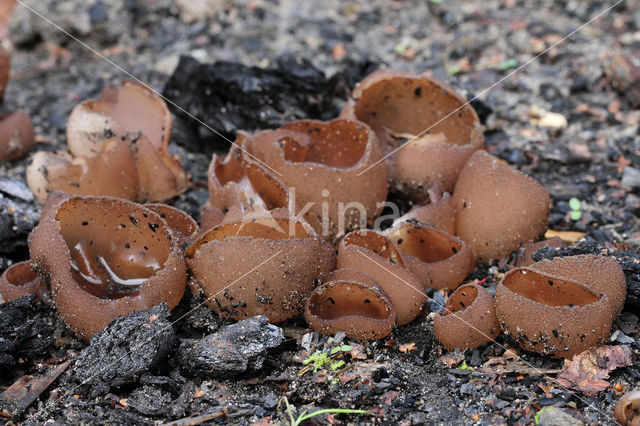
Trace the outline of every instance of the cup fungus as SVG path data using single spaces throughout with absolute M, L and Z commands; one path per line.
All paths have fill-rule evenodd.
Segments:
M 387 159 L 390 178 L 395 181 L 395 190 L 413 192 L 415 201 L 421 201 L 424 193 L 435 181 L 440 182 L 447 191 L 452 191 L 459 172 L 473 152 L 484 146 L 483 134 L 478 116 L 471 106 L 450 87 L 434 78 L 401 71 L 378 70 L 368 76 L 355 87 L 351 99 L 342 110 L 341 117 L 355 118 L 369 125 L 376 134 L 384 153 L 389 154 L 402 145 L 406 140 L 416 137 Z
M 434 319 L 434 331 L 436 339 L 448 350 L 457 348 L 462 350 L 475 348 L 486 342 L 493 340 L 500 334 L 500 328 L 496 315 L 494 299 L 485 288 L 476 284 L 467 284 L 460 287 L 452 294 L 447 302 L 443 312 L 436 315 Z
M 414 206 L 405 214 L 401 216 L 393 222 L 393 227 L 405 222 L 416 221 L 432 225 L 450 234 L 455 234 L 455 216 L 453 200 L 449 193 L 444 193 L 440 198 L 434 201 L 421 203 Z
M 4 47 L 0 46 L 0 101 L 4 100 L 3 99 L 5 90 L 8 84 L 10 76 L 10 55 L 8 51 Z
M 42 290 L 44 284 L 31 268 L 29 261 L 23 261 L 15 264 L 6 269 L 0 277 L 0 303 L 16 299 L 31 294 L 36 294 Z
M 175 307 L 182 297 L 186 283 L 186 268 L 178 239 L 173 237 L 165 222 L 157 213 L 138 204 L 124 200 L 104 197 L 60 196 L 55 202 L 57 206 L 48 205 L 38 226 L 34 229 L 30 245 L 31 263 L 35 270 L 49 282 L 58 314 L 69 327 L 82 339 L 88 340 L 116 317 L 126 315 L 136 310 L 147 309 L 164 301 L 171 308 Z
M 195 292 L 202 291 L 207 298 L 207 305 L 218 314 L 239 320 L 258 315 L 264 315 L 272 322 L 281 322 L 302 312 L 305 302 L 313 290 L 315 279 L 323 280 L 329 272 L 335 269 L 335 255 L 331 248 L 308 224 L 288 217 L 283 210 L 275 210 L 267 217 L 256 217 L 240 222 L 220 225 L 206 232 L 187 248 L 187 263 L 192 274 L 191 285 Z
M 201 209 L 200 227 L 200 232 L 204 232 L 209 230 L 221 224 L 225 217 L 225 214 L 221 210 L 216 208 L 208 201 Z
M 614 410 L 614 413 L 619 423 L 624 426 L 640 426 L 640 390 L 636 390 L 625 394 L 619 400 Z
M 30 116 L 23 110 L 18 110 L 14 112 L 0 117 L 0 163 L 7 161 L 13 161 L 23 157 L 31 148 L 35 142 L 33 125 Z
M 126 143 L 118 139 L 111 139 L 104 144 L 100 155 L 93 157 L 73 157 L 67 153 L 61 152 L 50 153 L 43 151 L 36 152 L 31 159 L 26 169 L 26 178 L 28 186 L 39 201 L 43 204 L 51 192 L 58 190 L 77 195 L 108 196 L 132 200 L 137 199 L 138 187 L 138 178 L 134 158 Z
M 610 300 L 606 294 L 600 293 L 562 274 L 557 275 L 545 272 L 534 264 L 530 267 L 515 269 L 507 273 L 496 289 L 496 312 L 503 330 L 514 338 L 523 349 L 555 357 L 569 358 L 607 339 L 615 316 Z
M 380 211 L 387 195 L 387 174 L 383 164 L 375 165 L 381 158 L 381 152 L 375 135 L 368 126 L 353 120 L 336 119 L 331 121 L 302 120 L 285 124 L 280 129 L 262 131 L 248 138 L 245 144 L 248 150 L 278 172 L 286 185 L 294 190 L 296 205 L 305 206 L 304 217 L 322 236 L 334 243 L 349 230 L 366 227 L 367 223 L 371 224 Z M 370 167 L 366 174 L 359 174 Z
M 363 339 L 381 339 L 391 333 L 396 321 L 396 315 L 389 298 L 385 291 L 375 281 L 365 274 L 352 269 L 340 269 L 329 274 L 325 283 L 315 289 L 306 303 L 305 310 L 305 318 L 312 329 L 327 334 L 333 334 L 343 330 L 348 337 Z
M 455 290 L 468 274 L 472 272 L 475 266 L 473 254 L 470 248 L 464 241 L 433 226 L 417 222 L 401 224 L 388 229 L 386 234 L 396 245 L 400 251 L 407 266 L 416 276 L 422 280 L 425 289 L 431 288 Z
M 410 271 L 397 247 L 388 237 L 371 230 L 359 230 L 347 234 L 340 243 L 338 254 L 338 269 L 351 268 L 367 274 L 387 293 L 397 316 L 398 325 L 404 325 L 414 320 L 420 313 L 427 298 L 422 281 Z
M 453 196 L 454 205 L 456 213 L 456 235 L 469 244 L 478 262 L 485 263 L 507 255 L 518 248 L 521 243 L 534 240 L 545 231 L 551 202 L 548 192 L 535 180 L 514 169 L 504 162 L 481 150 L 473 154 L 460 173 Z
M 126 80 L 120 87 L 108 86 L 102 93 L 100 98 L 83 102 L 74 108 L 69 118 L 67 126 L 67 139 L 70 151 L 76 156 L 89 157 L 100 155 L 103 145 L 110 139 L 114 137 L 128 142 L 134 156 L 139 179 L 139 188 L 138 201 L 162 201 L 183 192 L 189 185 L 188 178 L 181 166 L 168 152 L 168 147 L 172 124 L 171 115 L 165 103 L 160 97 L 143 85 Z
M 199 227 L 196 221 L 187 213 L 181 210 L 169 205 L 157 203 L 150 203 L 143 205 L 147 208 L 158 214 L 165 221 L 167 225 L 182 244 L 191 242 L 199 235 Z

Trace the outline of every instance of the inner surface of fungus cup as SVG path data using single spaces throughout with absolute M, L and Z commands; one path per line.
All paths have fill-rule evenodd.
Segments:
M 396 245 L 402 254 L 407 266 L 416 276 L 422 280 L 425 289 L 432 288 L 453 290 L 459 286 L 468 274 L 472 272 L 475 266 L 473 254 L 470 248 L 464 241 L 433 226 L 416 222 L 411 223 L 404 223 L 387 229 L 386 234 Z
M 136 203 L 108 197 L 71 197 L 61 200 L 56 208 L 48 208 L 38 226 L 34 229 L 30 249 L 32 266 L 50 283 L 57 312 L 66 324 L 82 339 L 87 340 L 107 325 L 114 317 L 127 315 L 136 310 L 148 309 L 164 301 L 172 308 L 176 306 L 182 297 L 186 284 L 186 268 L 178 240 L 158 214 Z
M 538 182 L 513 168 L 501 160 L 482 150 L 473 154 L 460 173 L 453 196 L 454 205 L 456 213 L 456 235 L 470 245 L 478 263 L 487 263 L 494 259 L 499 259 L 518 249 L 521 243 L 536 240 L 546 230 L 551 201 L 548 193 Z
M 329 274 L 325 283 L 315 289 L 305 305 L 305 318 L 312 329 L 327 334 L 334 334 L 340 331 L 344 331 L 348 337 L 363 339 L 380 339 L 391 333 L 396 321 L 396 315 L 388 296 L 377 283 L 367 275 L 353 269 L 340 269 Z
M 206 232 L 187 249 L 187 263 L 192 274 L 191 286 L 194 292 L 203 292 L 211 309 L 221 315 L 239 320 L 258 315 L 264 315 L 272 322 L 282 322 L 302 312 L 304 304 L 314 287 L 315 280 L 323 280 L 329 272 L 335 269 L 335 255 L 331 248 L 307 223 L 288 218 L 283 210 L 275 210 L 270 217 L 254 218 L 246 221 L 220 225 Z
M 473 349 L 488 341 L 495 339 L 500 334 L 500 327 L 495 313 L 494 299 L 485 288 L 476 284 L 468 284 L 460 287 L 452 294 L 446 304 L 442 313 L 438 313 L 434 319 L 434 333 L 438 341 L 448 350 L 457 349 Z
M 32 269 L 29 261 L 24 261 L 15 264 L 6 269 L 0 277 L 0 303 L 14 300 L 29 294 L 35 294 L 42 290 L 45 285 Z
M 324 238 L 335 244 L 348 231 L 371 225 L 381 210 L 387 195 L 387 174 L 383 164 L 376 164 L 382 157 L 376 136 L 367 125 L 352 120 L 337 119 L 330 121 L 304 120 L 288 123 L 276 130 L 267 130 L 247 137 L 245 145 L 249 151 L 275 171 L 292 192 L 297 206 L 303 209 L 305 220 Z M 359 174 L 370 167 L 366 174 Z
M 67 123 L 67 139 L 70 151 L 74 156 L 93 157 L 101 153 L 103 145 L 110 139 L 115 137 L 127 142 L 134 155 L 139 180 L 137 201 L 164 201 L 186 190 L 189 185 L 189 179 L 179 163 L 168 152 L 172 123 L 171 115 L 163 99 L 145 86 L 132 81 L 125 81 L 119 87 L 112 85 L 105 88 L 100 98 L 83 102 L 74 108 Z
M 338 268 L 348 268 L 357 270 L 370 276 L 388 295 L 397 316 L 398 325 L 404 325 L 414 320 L 420 313 L 427 298 L 422 281 L 409 270 L 399 250 L 390 238 L 371 230 L 361 230 L 349 233 L 340 244 L 338 254 Z
M 435 78 L 401 71 L 378 70 L 368 76 L 354 88 L 351 100 L 343 108 L 341 117 L 357 119 L 371 126 L 381 144 L 384 154 L 389 154 L 409 140 L 401 149 L 387 159 L 390 177 L 394 182 L 394 191 L 408 191 L 415 201 L 422 201 L 428 188 L 435 182 L 440 182 L 447 191 L 452 191 L 459 172 L 472 153 L 484 146 L 483 134 L 479 118 L 471 106 L 450 87 Z
M 572 280 L 570 274 L 564 274 L 562 267 L 549 274 L 535 264 L 530 267 L 515 269 L 507 273 L 498 286 L 496 292 L 496 311 L 503 330 L 514 338 L 523 349 L 556 357 L 568 358 L 606 340 L 617 313 L 614 305 L 608 295 L 590 288 L 590 280 L 582 283 Z M 597 274 L 594 269 L 589 270 Z M 567 270 L 571 272 L 570 266 Z

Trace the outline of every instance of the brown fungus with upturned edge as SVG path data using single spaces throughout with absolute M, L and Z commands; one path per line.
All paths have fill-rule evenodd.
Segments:
M 342 117 L 357 119 L 369 125 L 376 134 L 384 154 L 391 154 L 396 148 L 403 147 L 386 160 L 390 179 L 395 182 L 394 189 L 412 193 L 414 201 L 422 201 L 426 190 L 435 182 L 440 182 L 447 191 L 452 191 L 459 172 L 472 153 L 484 146 L 483 134 L 479 118 L 471 106 L 449 86 L 434 78 L 402 71 L 388 70 L 378 70 L 368 76 L 356 86 L 350 99 L 341 112 Z M 416 138 L 402 146 L 404 140 Z
M 619 400 L 614 410 L 614 414 L 619 423 L 624 426 L 640 426 L 640 390 L 636 390 L 624 394 Z
M 55 201 L 55 205 L 48 205 L 39 225 L 34 229 L 29 247 L 32 266 L 50 285 L 57 312 L 63 321 L 81 338 L 86 341 L 117 317 L 127 315 L 136 310 L 148 309 L 164 301 L 171 308 L 175 307 L 182 297 L 186 284 L 186 269 L 184 259 L 177 239 L 173 237 L 164 220 L 156 213 L 138 204 L 124 200 L 105 197 L 60 196 Z
M 455 234 L 455 214 L 453 200 L 449 193 L 444 193 L 440 198 L 429 203 L 421 203 L 414 206 L 405 214 L 401 216 L 393 222 L 393 227 L 405 222 L 417 221 L 434 226 L 450 234 Z
M 386 292 L 370 277 L 362 272 L 351 269 L 339 269 L 328 275 L 325 283 L 315 289 L 307 301 L 305 308 L 305 318 L 312 329 L 325 334 L 334 334 L 340 331 L 344 331 L 348 337 L 363 339 L 381 339 L 390 334 L 396 322 L 396 315 Z
M 138 192 L 138 178 L 134 158 L 126 143 L 117 139 L 111 139 L 104 144 L 101 154 L 92 158 L 82 157 L 73 157 L 63 152 L 51 152 L 39 151 L 34 154 L 26 169 L 26 180 L 29 187 L 35 196 L 41 203 L 45 202 L 50 193 L 58 190 L 77 195 L 94 196 L 109 196 L 131 200 L 135 200 Z
M 372 230 L 359 230 L 347 234 L 340 243 L 338 254 L 338 269 L 349 268 L 366 273 L 388 294 L 398 319 L 398 325 L 404 325 L 414 320 L 420 313 L 427 299 L 422 281 L 409 270 L 400 252 L 391 239 Z
M 194 240 L 199 235 L 199 227 L 196 221 L 187 213 L 181 210 L 169 205 L 157 203 L 150 203 L 143 206 L 160 215 L 165 221 L 168 227 L 172 230 L 179 240 L 181 244 L 188 243 Z
M 27 295 L 39 293 L 44 288 L 44 284 L 32 269 L 29 261 L 24 261 L 15 264 L 6 269 L 0 277 L 0 303 L 14 300 Z
M 486 342 L 491 341 L 499 335 L 500 329 L 496 315 L 494 299 L 485 288 L 476 284 L 468 284 L 459 287 L 450 297 L 444 308 L 444 312 L 437 314 L 434 319 L 434 332 L 436 339 L 448 350 L 457 349 L 473 349 Z
M 272 322 L 282 322 L 302 312 L 305 303 L 314 287 L 315 280 L 323 280 L 329 272 L 335 269 L 335 254 L 331 248 L 308 224 L 288 217 L 284 210 L 275 210 L 267 217 L 256 217 L 240 222 L 220 225 L 206 232 L 187 248 L 187 263 L 192 274 L 191 287 L 196 292 L 202 291 L 207 299 L 207 305 L 218 314 L 239 320 L 258 315 L 264 315 Z
M 138 201 L 158 202 L 163 201 L 181 193 L 189 187 L 189 179 L 179 163 L 168 153 L 168 147 L 172 124 L 171 115 L 163 99 L 143 85 L 130 81 L 124 81 L 119 87 L 111 85 L 104 90 L 100 98 L 83 102 L 74 108 L 69 118 L 67 126 L 67 139 L 70 152 L 76 156 L 92 157 L 99 155 L 104 144 L 113 137 L 126 141 L 133 152 L 139 177 L 139 188 Z
M 416 276 L 422 280 L 425 289 L 432 288 L 440 289 L 445 288 L 453 290 L 463 282 L 466 276 L 472 272 L 475 266 L 473 254 L 469 246 L 459 238 L 430 225 L 415 222 L 400 224 L 386 230 L 386 235 L 393 240 L 400 251 L 408 267 Z
M 523 349 L 555 357 L 568 358 L 607 340 L 615 315 L 608 295 L 593 291 L 587 286 L 562 276 L 553 275 L 539 272 L 531 267 L 515 269 L 507 273 L 499 284 L 496 291 L 496 314 L 504 332 L 510 335 Z
M 0 163 L 7 161 L 13 161 L 23 157 L 31 149 L 35 142 L 33 125 L 30 116 L 23 110 L 18 110 L 14 112 L 0 117 Z
M 245 146 L 250 152 L 279 173 L 284 183 L 294 191 L 296 204 L 305 209 L 304 218 L 320 235 L 335 244 L 346 233 L 353 229 L 363 228 L 372 223 L 380 212 L 387 195 L 387 176 L 384 164 L 376 164 L 382 157 L 376 136 L 370 128 L 362 123 L 351 120 L 337 119 L 332 121 L 302 120 L 288 123 L 276 130 L 265 130 L 247 138 Z
M 518 249 L 521 243 L 536 240 L 546 230 L 551 201 L 548 193 L 538 182 L 513 168 L 501 160 L 481 149 L 473 154 L 460 173 L 453 196 L 456 218 L 456 235 L 470 245 L 478 263 L 487 263 L 494 259 L 498 259 Z

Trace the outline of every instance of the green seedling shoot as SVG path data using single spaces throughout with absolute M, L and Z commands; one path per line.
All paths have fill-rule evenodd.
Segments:
M 286 407 L 290 420 L 290 424 L 293 426 L 297 426 L 301 424 L 305 421 L 315 416 L 323 414 L 350 414 L 371 415 L 368 411 L 363 410 L 345 409 L 322 409 L 308 414 L 306 410 L 301 412 L 297 418 L 294 417 L 292 410 L 287 398 L 284 396 L 284 400 Z
M 580 220 L 582 216 L 581 207 L 581 201 L 574 197 L 569 200 L 569 206 L 571 210 L 570 215 L 570 219 L 574 221 L 576 221 Z

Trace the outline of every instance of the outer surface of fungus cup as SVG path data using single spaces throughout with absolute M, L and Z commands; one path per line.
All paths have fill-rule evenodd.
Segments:
M 179 163 L 168 152 L 168 147 L 172 124 L 171 115 L 163 99 L 143 85 L 126 80 L 120 87 L 108 86 L 99 99 L 85 101 L 74 108 L 69 118 L 67 126 L 67 138 L 70 151 L 76 156 L 92 157 L 98 155 L 106 141 L 114 137 L 128 142 L 134 155 L 139 177 L 138 201 L 162 201 L 183 192 L 189 185 L 188 177 Z
M 632 426 L 640 426 L 640 390 L 636 390 L 625 394 L 619 399 L 614 411 L 616 418 L 621 425 Z
M 138 192 L 138 177 L 133 155 L 125 142 L 117 139 L 111 139 L 103 146 L 101 154 L 92 158 L 82 157 L 72 157 L 68 154 L 63 152 L 52 153 L 41 151 L 35 153 L 26 169 L 26 178 L 28 186 L 41 203 L 45 202 L 49 194 L 57 190 L 77 195 L 100 196 L 108 196 L 132 200 L 136 199 Z
M 88 340 L 116 317 L 126 315 L 136 310 L 147 309 L 164 301 L 172 308 L 176 306 L 182 297 L 186 283 L 186 269 L 182 252 L 163 219 L 156 213 L 138 204 L 118 199 L 102 197 L 69 197 L 58 201 L 58 208 L 49 208 L 33 232 L 30 250 L 32 264 L 40 275 L 48 279 L 58 314 L 71 329 L 84 340 Z
M 370 128 L 362 123 L 351 120 L 338 119 L 330 121 L 303 120 L 285 124 L 280 129 L 263 131 L 249 137 L 246 142 L 247 149 L 279 173 L 282 180 L 293 192 L 296 204 L 305 210 L 304 217 L 324 238 L 334 243 L 348 231 L 365 227 L 367 223 L 371 224 L 382 208 L 381 203 L 385 201 L 387 194 L 387 176 L 384 164 L 375 165 L 382 157 L 376 136 Z
M 551 260 L 543 260 L 532 265 L 529 267 L 540 273 L 552 275 L 577 282 L 587 287 L 596 293 L 603 293 L 607 296 L 614 318 L 621 313 L 626 297 L 627 288 L 624 272 L 614 257 L 590 255 L 577 255 L 579 256 L 557 257 Z
M 14 300 L 29 294 L 35 294 L 43 288 L 44 284 L 31 268 L 29 261 L 23 261 L 15 264 L 9 267 L 0 277 L 0 303 Z
M 335 256 L 330 246 L 316 234 L 308 224 L 292 220 L 276 211 L 272 217 L 251 219 L 247 221 L 220 225 L 206 232 L 187 249 L 187 262 L 193 278 L 191 284 L 194 289 L 202 291 L 208 299 L 206 304 L 218 314 L 239 320 L 258 315 L 264 315 L 272 322 L 281 322 L 302 312 L 305 302 L 310 295 L 316 279 L 324 279 L 335 267 Z
M 415 222 L 401 224 L 386 230 L 386 234 L 398 247 L 408 267 L 416 276 L 422 280 L 425 289 L 431 288 L 455 290 L 467 275 L 473 271 L 475 264 L 472 251 L 464 241 L 433 226 Z
M 410 211 L 400 217 L 393 222 L 393 226 L 406 222 L 417 221 L 434 226 L 450 234 L 455 234 L 455 213 L 452 196 L 446 192 L 441 198 L 430 203 L 419 204 L 412 207 Z
M 473 349 L 488 341 L 495 339 L 500 334 L 500 327 L 496 316 L 494 299 L 485 288 L 476 284 L 468 284 L 458 288 L 450 297 L 443 313 L 438 313 L 434 319 L 434 331 L 436 339 L 448 350 L 457 349 Z
M 327 334 L 334 334 L 340 331 L 344 331 L 348 337 L 363 339 L 378 339 L 386 337 L 392 330 L 396 321 L 396 314 L 387 295 L 374 280 L 359 271 L 348 269 L 342 269 L 333 272 L 328 276 L 325 283 L 315 289 L 306 303 L 305 310 L 305 318 L 312 329 Z
M 435 78 L 399 71 L 379 70 L 368 76 L 355 87 L 352 96 L 352 101 L 347 103 L 341 113 L 342 117 L 355 118 L 371 126 L 378 138 L 385 154 L 389 154 L 402 145 L 403 141 L 419 135 L 387 160 L 391 178 L 396 180 L 400 190 L 413 190 L 423 193 L 436 181 L 442 183 L 447 191 L 451 191 L 455 184 L 458 173 L 472 153 L 485 145 L 479 118 L 471 106 L 450 87 Z M 426 129 L 430 129 L 427 133 L 420 135 Z
M 0 46 L 0 103 L 3 99 L 5 90 L 8 84 L 10 76 L 10 55 L 8 51 L 4 48 Z
M 338 269 L 351 268 L 365 273 L 378 283 L 383 290 L 388 294 L 398 319 L 398 325 L 404 325 L 414 320 L 420 313 L 427 298 L 422 281 L 409 270 L 399 250 L 391 240 L 383 235 L 371 230 L 353 231 L 345 237 L 340 244 L 338 255 Z
M 546 230 L 551 201 L 548 193 L 539 183 L 484 151 L 478 151 L 472 155 L 460 174 L 453 196 L 456 215 L 456 234 L 470 245 L 478 262 L 487 263 L 493 259 L 498 259 L 517 249 L 521 243 L 534 240 Z
M 611 304 L 606 294 L 597 293 L 577 282 L 553 275 L 543 274 L 531 268 L 519 268 L 508 272 L 498 286 L 496 292 L 496 312 L 502 328 L 516 340 L 523 349 L 555 357 L 569 358 L 607 339 L 615 316 L 612 312 Z
M 11 161 L 21 158 L 31 149 L 34 144 L 34 131 L 32 122 L 28 114 L 23 110 L 18 110 L 0 118 L 0 162 Z

